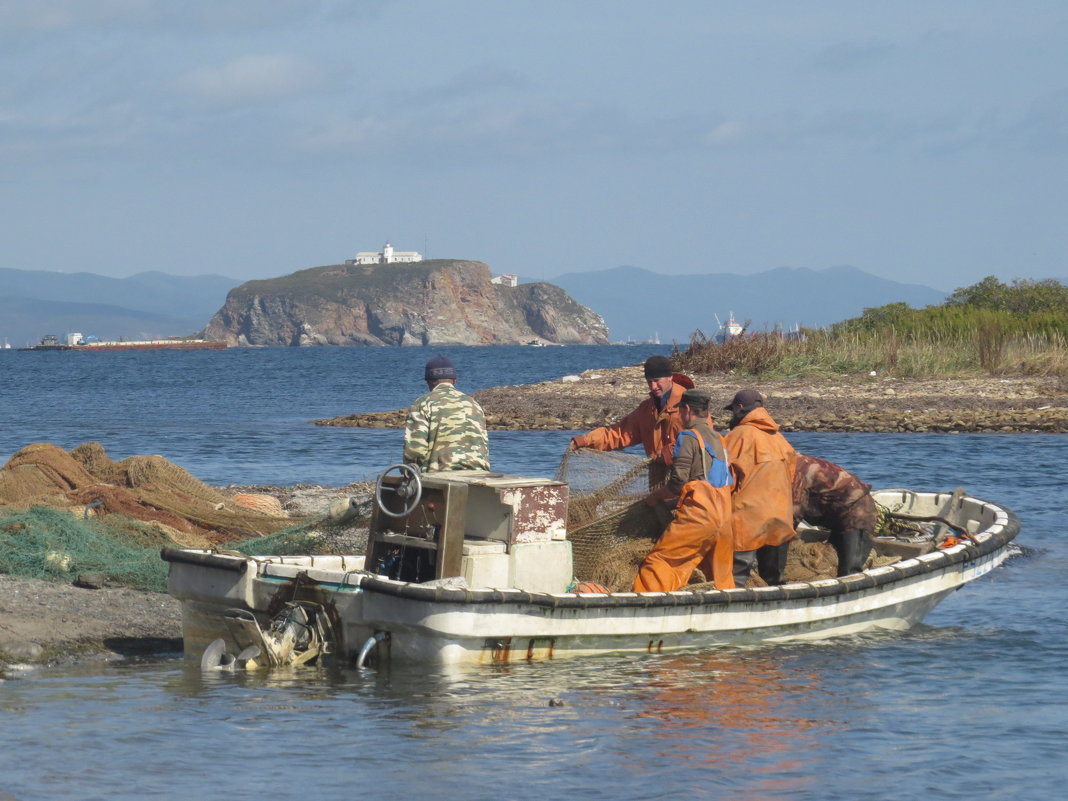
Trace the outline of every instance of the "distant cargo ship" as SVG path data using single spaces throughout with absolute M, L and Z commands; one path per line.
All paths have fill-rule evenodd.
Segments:
M 18 350 L 47 351 L 115 351 L 138 350 L 222 350 L 227 348 L 227 342 L 198 339 L 127 340 L 111 341 L 103 341 L 91 336 L 86 337 L 79 333 L 66 335 L 64 342 L 54 335 L 46 335 L 38 345 Z

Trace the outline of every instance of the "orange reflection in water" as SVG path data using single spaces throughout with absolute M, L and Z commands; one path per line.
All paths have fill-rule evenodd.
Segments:
M 813 694 L 826 694 L 821 687 L 821 674 L 782 663 L 782 654 L 770 649 L 730 649 L 652 659 L 647 665 L 648 682 L 634 694 L 641 705 L 636 717 L 641 720 L 654 719 L 658 725 L 651 729 L 643 727 L 643 734 L 667 741 L 658 752 L 665 757 L 699 760 L 716 769 L 747 777 L 744 782 L 749 798 L 759 799 L 763 792 L 780 798 L 783 793 L 812 789 L 817 780 L 808 761 L 818 750 L 819 733 L 832 723 L 827 717 L 811 718 Z

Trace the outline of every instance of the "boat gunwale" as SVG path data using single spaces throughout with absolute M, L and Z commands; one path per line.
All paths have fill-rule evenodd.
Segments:
M 1019 533 L 1021 523 L 1014 513 L 1004 507 L 982 502 L 1005 517 L 976 535 L 973 541 L 844 577 L 768 587 L 702 590 L 698 592 L 683 590 L 665 593 L 543 593 L 512 589 L 464 589 L 414 584 L 363 573 L 352 589 L 419 602 L 471 605 L 524 605 L 557 609 L 648 608 L 727 605 L 804 600 L 841 596 L 886 586 L 915 577 L 934 573 L 956 565 L 977 561 L 1007 546 Z M 235 554 L 213 553 L 176 548 L 163 548 L 160 555 L 164 560 L 244 573 L 252 564 L 270 565 L 275 563 L 260 558 Z M 333 583 L 317 581 L 320 585 Z

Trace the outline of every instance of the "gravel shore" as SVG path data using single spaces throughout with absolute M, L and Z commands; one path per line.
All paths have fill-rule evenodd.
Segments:
M 81 659 L 114 660 L 149 654 L 176 653 L 182 651 L 180 607 L 178 601 L 165 594 L 139 591 L 121 587 L 88 588 L 65 583 L 38 580 L 0 574 L 0 679 L 18 674 L 25 666 L 76 661 Z
M 726 404 L 738 389 L 755 388 L 765 395 L 767 409 L 786 432 L 1035 432 L 1062 433 L 1068 431 L 1068 381 L 1059 378 L 894 379 L 876 376 L 829 379 L 739 380 L 729 376 L 693 376 L 698 386 L 712 393 L 718 407 Z M 592 371 L 532 385 L 495 387 L 474 393 L 486 413 L 488 427 L 494 430 L 587 430 L 614 422 L 632 410 L 648 394 L 640 366 Z M 366 427 L 400 427 L 404 424 L 405 409 L 312 421 L 318 425 Z M 721 423 L 723 414 L 713 414 Z

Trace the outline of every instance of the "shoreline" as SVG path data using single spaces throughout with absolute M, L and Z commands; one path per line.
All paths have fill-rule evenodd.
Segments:
M 874 377 L 797 378 L 761 381 L 724 376 L 693 375 L 697 386 L 710 392 L 714 398 L 713 414 L 718 426 L 726 421 L 721 410 L 738 389 L 753 388 L 765 395 L 765 406 L 784 432 L 947 433 L 1068 433 L 1068 381 L 1062 378 L 1032 377 L 905 379 Z M 632 411 L 648 393 L 640 366 L 586 371 L 580 374 L 529 385 L 491 387 L 472 394 L 483 407 L 489 430 L 588 430 L 613 423 Z M 403 428 L 407 409 L 346 415 L 309 422 L 320 426 Z
M 72 575 L 70 580 L 45 580 L 0 573 L 0 684 L 7 679 L 26 677 L 48 667 L 86 662 L 110 662 L 141 658 L 182 657 L 181 603 L 166 593 L 140 590 L 96 580 L 91 574 Z M 364 481 L 338 487 L 304 484 L 284 486 L 268 485 L 233 485 L 216 488 L 225 493 L 253 492 L 273 495 L 293 518 L 326 516 L 332 503 L 342 498 L 354 497 L 367 506 L 374 486 Z

